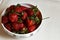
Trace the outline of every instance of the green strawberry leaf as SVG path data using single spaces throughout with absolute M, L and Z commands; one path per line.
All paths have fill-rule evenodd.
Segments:
M 11 10 L 11 13 L 15 12 L 13 11 L 15 10 Z
M 40 19 L 37 17 L 36 16 L 35 20 L 38 25 L 40 23 Z
M 22 22 L 22 19 L 20 18 L 18 18 L 18 22 Z
M 36 15 L 33 15 L 29 17 L 30 19 L 35 20 Z
M 17 6 L 22 6 L 19 4 L 17 4 Z
M 24 27 L 20 32 L 20 34 L 24 34 L 29 32 L 28 31 L 26 27 Z
M 32 6 L 31 8 L 34 12 L 35 17 L 36 15 L 36 13 L 38 10 L 37 6 Z

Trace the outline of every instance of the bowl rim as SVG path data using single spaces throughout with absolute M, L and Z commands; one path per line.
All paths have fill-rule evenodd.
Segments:
M 42 21 L 41 19 L 41 23 L 40 23 L 38 28 L 37 28 L 33 31 L 29 33 L 23 34 L 18 34 L 10 31 L 6 28 L 5 27 L 3 23 L 2 24 L 2 19 L 1 22 L 1 24 L 4 29 L 5 30 L 10 33 L 12 34 L 19 35 L 25 35 L 33 33 L 38 30 L 41 25 Z M 3 16 L 5 12 L 8 7 L 5 9 L 4 9 L 1 15 L 1 20 L 2 18 L 2 16 Z M 30 3 L 18 3 L 24 5 L 28 4 Z M 41 18 L 42 18 L 42 14 L 41 13 Z M 38 10 L 41 12 L 40 9 Z M 14 3 L 13 5 L 15 5 Z M 30 5 L 32 5 L 31 3 Z M 11 5 L 10 4 L 10 6 L 11 6 Z M 33 4 L 33 6 L 34 6 L 34 5 Z

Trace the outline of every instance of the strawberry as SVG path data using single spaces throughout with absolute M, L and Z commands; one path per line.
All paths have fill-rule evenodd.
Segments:
M 17 6 L 15 9 L 16 12 L 20 13 L 25 10 L 27 9 L 27 7 L 21 6 Z
M 31 26 L 35 24 L 36 23 L 32 20 L 29 20 L 28 18 L 27 22 L 28 26 Z
M 22 28 L 24 27 L 24 24 L 23 23 L 19 23 L 19 27 Z
M 10 11 L 15 9 L 15 5 L 11 5 L 10 7 L 6 9 L 6 12 L 9 13 Z
M 13 23 L 13 25 L 12 25 L 15 30 L 18 31 L 20 28 L 18 23 Z
M 28 13 L 24 12 L 23 13 L 22 19 L 25 20 L 27 18 L 27 14 Z
M 40 11 L 36 11 L 38 12 L 36 14 L 38 18 L 41 18 L 42 17 Z
M 12 5 L 8 8 L 13 9 L 15 8 L 15 5 Z
M 31 16 L 34 14 L 34 13 L 32 9 L 27 9 L 26 11 L 30 17 Z
M 27 9 L 27 7 L 23 6 L 19 7 L 23 10 L 22 11 Z
M 12 22 L 16 22 L 18 19 L 18 15 L 16 13 L 13 13 L 9 14 L 9 20 Z
M 12 25 L 15 30 L 18 31 L 25 26 L 24 25 L 23 23 L 13 23 L 13 25 Z
M 5 27 L 10 31 L 11 31 L 11 25 L 7 23 L 6 25 L 5 23 Z
M 35 27 L 37 26 L 33 25 L 28 27 L 28 31 L 31 32 L 35 30 L 37 28 Z
M 8 22 L 8 20 L 7 16 L 3 16 L 2 19 L 2 23 L 4 23 L 4 24 Z
M 13 23 L 12 25 L 15 30 L 18 31 L 20 28 L 18 23 Z

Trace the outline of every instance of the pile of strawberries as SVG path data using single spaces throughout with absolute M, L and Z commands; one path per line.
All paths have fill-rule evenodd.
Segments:
M 6 9 L 5 15 L 2 17 L 2 22 L 7 29 L 12 32 L 19 33 L 17 34 L 22 34 L 29 33 L 35 30 L 38 26 L 39 25 L 40 25 L 42 19 L 41 18 L 41 14 L 37 7 L 35 6 L 31 6 L 31 8 L 26 7 L 19 4 L 15 5 L 12 5 Z

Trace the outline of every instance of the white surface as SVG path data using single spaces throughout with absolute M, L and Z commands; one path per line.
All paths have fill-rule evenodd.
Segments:
M 6 35 L 8 34 L 4 32 L 1 26 L 0 27 L 0 40 L 60 40 L 60 2 L 58 1 L 48 1 L 44 0 L 46 1 L 42 0 L 13 0 L 7 1 L 5 0 L 3 4 L 1 4 L 0 9 L 0 14 L 2 12 L 4 8 L 11 4 L 20 3 L 29 3 L 37 5 L 41 10 L 43 18 L 46 17 L 50 16 L 49 17 L 51 18 L 44 20 L 43 21 L 41 25 L 41 28 L 36 35 L 33 36 L 28 38 L 21 38 L 17 39 L 12 37 L 8 35 Z
M 0 5 L 2 1 L 3 0 L 0 0 Z
M 48 0 L 51 1 L 60 1 L 60 0 Z

